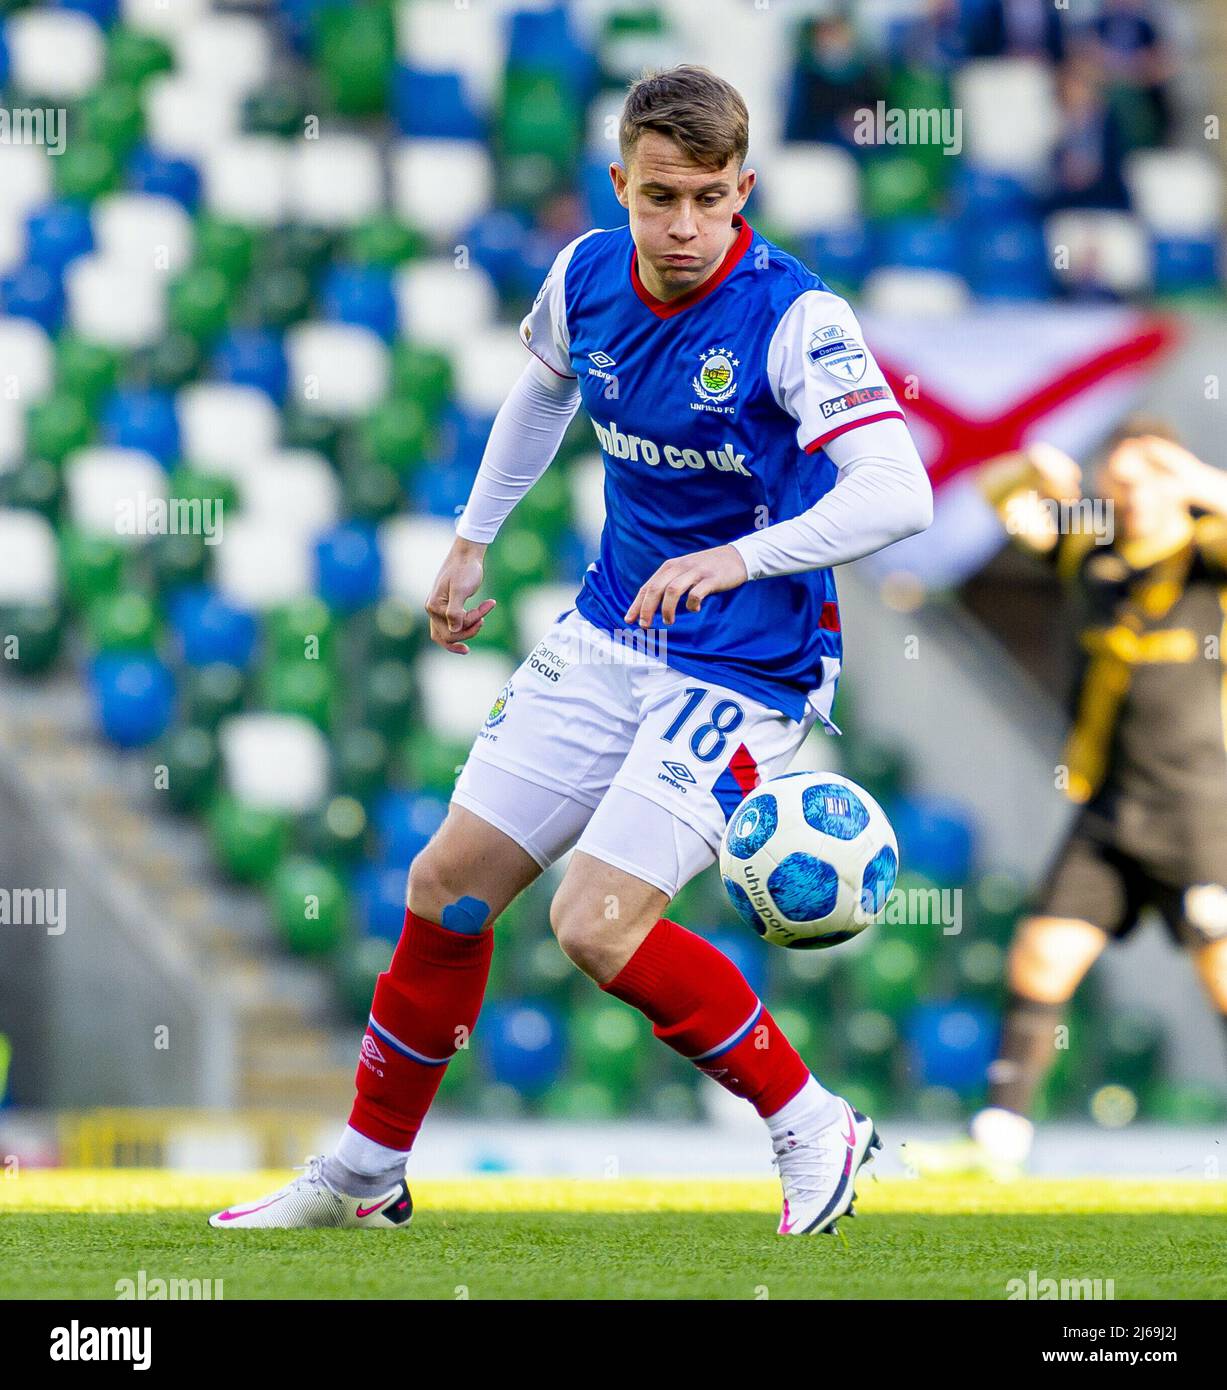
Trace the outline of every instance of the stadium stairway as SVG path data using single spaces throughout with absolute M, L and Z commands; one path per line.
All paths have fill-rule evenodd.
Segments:
M 214 869 L 203 834 L 193 825 L 154 813 L 150 759 L 94 740 L 85 691 L 66 675 L 35 688 L 6 680 L 0 711 L 0 806 L 9 825 L 23 824 L 23 842 L 5 883 L 65 889 L 65 935 L 72 933 L 74 950 L 56 951 L 60 934 L 7 930 L 0 939 L 0 999 L 14 1050 L 12 1097 L 35 1093 L 59 1105 L 341 1106 L 353 1091 L 352 1029 L 334 1035 L 319 1022 L 329 1016 L 329 985 L 316 965 L 287 958 L 274 949 L 264 904 L 254 893 L 228 885 Z M 154 1029 L 168 1029 L 160 1049 Z

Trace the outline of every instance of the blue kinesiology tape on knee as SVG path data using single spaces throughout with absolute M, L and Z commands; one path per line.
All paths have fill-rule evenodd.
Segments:
M 478 898 L 466 895 L 444 907 L 441 918 L 441 925 L 446 929 L 464 934 L 479 934 L 490 911 L 488 903 Z

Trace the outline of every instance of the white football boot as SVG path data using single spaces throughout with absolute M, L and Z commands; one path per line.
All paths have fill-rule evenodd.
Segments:
M 358 1228 L 366 1230 L 395 1230 L 408 1228 L 413 1212 L 412 1199 L 406 1182 L 403 1178 L 386 1192 L 373 1196 L 350 1196 L 336 1191 L 323 1176 L 323 1156 L 311 1156 L 302 1167 L 304 1174 L 273 1194 L 248 1204 L 228 1208 L 209 1217 L 210 1226 L 220 1229 L 269 1229 Z
M 845 1214 L 854 1217 L 855 1181 L 859 1168 L 870 1160 L 882 1144 L 872 1121 L 839 1097 L 839 1118 L 816 1131 L 789 1132 L 776 1142 L 774 1163 L 778 1165 L 784 1196 L 778 1235 L 836 1234 L 836 1219 Z

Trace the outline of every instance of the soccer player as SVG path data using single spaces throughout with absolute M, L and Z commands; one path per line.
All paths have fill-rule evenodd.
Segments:
M 1081 808 L 1041 889 L 1036 913 L 1020 923 L 1007 960 L 1008 999 L 998 1057 L 989 1068 L 989 1105 L 971 1121 L 972 1146 L 907 1146 L 907 1158 L 923 1170 L 974 1167 L 1005 1178 L 1022 1170 L 1034 1139 L 1030 1113 L 1037 1090 L 1051 1065 L 1065 1006 L 1107 943 L 1132 931 L 1146 906 L 1157 910 L 1173 938 L 1189 950 L 1214 1007 L 1227 1024 L 1227 716 L 1223 643 L 1227 638 L 1227 474 L 1198 460 L 1157 423 L 1137 421 L 1118 431 L 1096 480 L 1100 498 L 1110 504 L 1111 530 L 1086 523 L 1079 465 L 1060 451 L 1043 443 L 984 465 L 977 482 L 1021 544 L 1052 562 L 1077 604 L 1085 662 L 1063 759 L 1067 796 Z M 1082 524 L 1060 527 L 1060 505 Z
M 550 910 L 560 948 L 605 991 L 648 1016 L 657 1038 L 758 1111 L 773 1143 L 784 1192 L 781 1235 L 827 1231 L 852 1204 L 857 1170 L 879 1144 L 871 1120 L 820 1085 L 731 960 L 663 913 L 680 887 L 714 862 L 728 816 L 755 783 L 785 770 L 816 720 L 827 726 L 841 661 L 840 617 L 831 569 L 925 528 L 931 520 L 931 488 L 900 411 L 846 303 L 794 258 L 767 242 L 739 215 L 752 189 L 746 106 L 732 86 L 701 67 L 683 66 L 638 80 L 626 100 L 612 182 L 630 226 L 589 232 L 561 250 L 520 332 L 530 357 L 495 421 L 456 539 L 427 603 L 433 641 L 463 657 L 496 600 L 465 606 L 482 585 L 484 553 L 512 508 L 546 469 L 581 402 L 604 455 L 606 518 L 599 554 L 575 599 L 499 693 L 458 780 L 445 823 L 411 867 L 405 928 L 388 970 L 378 978 L 357 1074 L 357 1102 L 335 1150 L 276 1195 L 213 1216 L 214 1226 L 401 1226 L 411 1213 L 404 1165 L 448 1061 L 478 1020 L 499 913 L 547 866 L 576 848 Z

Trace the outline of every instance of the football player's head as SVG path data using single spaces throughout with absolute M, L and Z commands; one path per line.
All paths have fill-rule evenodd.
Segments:
M 632 85 L 622 113 L 619 135 L 621 162 L 609 166 L 615 192 L 627 212 L 646 288 L 662 297 L 673 297 L 701 283 L 714 271 L 733 241 L 732 218 L 745 204 L 755 181 L 754 171 L 743 167 L 748 147 L 748 113 L 742 97 L 731 85 L 703 67 L 684 65 L 643 77 Z
M 1102 497 L 1109 499 L 1123 524 L 1124 534 L 1131 538 L 1157 533 L 1170 526 L 1178 513 L 1187 509 L 1182 493 L 1171 475 L 1156 465 L 1147 448 L 1148 440 L 1155 439 L 1177 442 L 1175 435 L 1163 421 L 1137 415 L 1128 420 L 1112 436 L 1097 474 L 1097 490 Z

